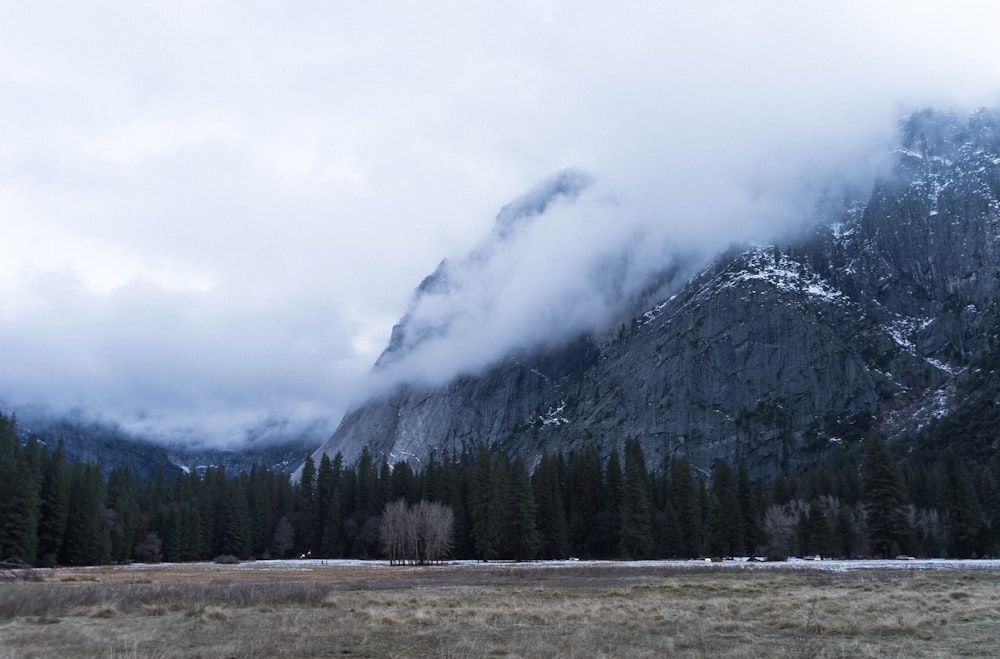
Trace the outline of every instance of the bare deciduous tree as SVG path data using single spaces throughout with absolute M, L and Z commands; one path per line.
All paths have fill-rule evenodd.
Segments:
M 410 552 L 407 540 L 410 514 L 405 500 L 400 500 L 387 504 L 382 516 L 380 526 L 380 537 L 383 549 L 390 560 L 390 564 L 395 564 L 403 561 Z
M 451 549 L 452 539 L 452 531 L 454 516 L 451 508 L 438 503 L 421 501 L 414 508 L 413 512 L 416 519 L 417 559 L 422 564 L 440 560 L 446 556 Z
M 277 558 L 284 558 L 294 545 L 294 529 L 286 516 L 282 516 L 276 525 L 272 540 L 272 551 Z
M 425 564 L 443 559 L 451 549 L 454 516 L 450 507 L 434 502 L 422 501 L 409 508 L 403 499 L 387 505 L 383 513 L 380 528 L 380 535 L 383 549 L 392 564 L 409 561 L 414 563 Z
M 797 521 L 797 513 L 792 511 L 791 506 L 773 505 L 766 510 L 763 524 L 764 530 L 769 540 L 769 555 L 784 557 L 790 555 Z

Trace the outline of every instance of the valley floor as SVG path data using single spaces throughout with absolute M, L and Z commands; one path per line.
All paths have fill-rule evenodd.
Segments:
M 1000 655 L 996 631 L 1000 626 L 1000 561 L 793 561 L 778 563 L 672 561 L 624 562 L 453 563 L 426 567 L 399 567 L 376 561 L 260 561 L 227 566 L 208 563 L 113 566 L 35 570 L 38 581 L 0 581 L 0 657 L 186 657 L 357 656 L 374 657 L 477 656 L 738 657 L 939 657 Z

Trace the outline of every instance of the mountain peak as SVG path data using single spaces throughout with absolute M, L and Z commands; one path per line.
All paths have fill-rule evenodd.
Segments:
M 577 169 L 567 168 L 540 183 L 525 194 L 502 207 L 497 216 L 494 232 L 499 239 L 507 238 L 521 221 L 533 218 L 546 212 L 551 204 L 561 199 L 572 202 L 594 183 L 594 178 L 588 173 Z
M 899 442 L 960 407 L 962 383 L 990 353 L 1000 317 L 1000 121 L 995 113 L 983 109 L 969 118 L 922 110 L 902 124 L 895 172 L 874 185 L 866 201 L 832 212 L 829 224 L 792 243 L 730 250 L 682 287 L 648 285 L 659 297 L 644 299 L 645 307 L 619 305 L 615 332 L 581 332 L 543 349 L 508 353 L 476 373 L 439 385 L 411 385 L 397 389 L 390 399 L 372 401 L 349 413 L 322 450 L 354 461 L 365 446 L 376 455 L 420 461 L 438 452 L 459 453 L 485 441 L 494 450 L 524 455 L 531 463 L 545 451 L 564 451 L 592 442 L 604 456 L 626 439 L 638 439 L 652 466 L 680 454 L 704 470 L 717 459 L 742 456 L 753 473 L 765 476 L 809 463 L 876 430 Z M 564 171 L 500 212 L 496 233 L 499 240 L 561 198 L 572 200 L 591 184 L 589 175 Z M 476 260 L 443 263 L 418 291 L 417 300 L 446 295 L 465 286 L 462 268 Z M 447 327 L 408 316 L 398 327 L 412 338 Z M 478 263 L 488 262 L 493 252 L 478 252 Z

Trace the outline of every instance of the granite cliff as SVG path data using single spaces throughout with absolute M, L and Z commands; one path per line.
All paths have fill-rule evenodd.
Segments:
M 696 467 L 707 468 L 717 458 L 742 456 L 755 474 L 766 476 L 823 458 L 824 452 L 874 430 L 903 443 L 927 425 L 962 408 L 969 396 L 968 382 L 995 352 L 1000 311 L 1000 115 L 985 109 L 966 117 L 926 110 L 903 122 L 892 168 L 863 195 L 842 201 L 809 219 L 810 229 L 798 238 L 776 245 L 733 248 L 691 276 L 676 258 L 666 259 L 638 294 L 622 302 L 619 317 L 602 330 L 579 333 L 557 345 L 511 352 L 480 372 L 435 385 L 409 382 L 352 410 L 315 456 L 339 453 L 352 462 L 365 448 L 380 459 L 422 461 L 437 452 L 460 452 L 480 443 L 533 460 L 542 454 L 594 442 L 605 455 L 626 438 L 638 438 L 652 467 L 673 455 L 684 454 Z M 588 176 L 568 171 L 500 213 L 495 234 L 500 241 L 522 221 L 543 221 L 547 204 L 576 195 L 590 183 Z M 375 370 L 386 367 L 442 328 L 409 313 L 397 327 Z M 448 289 L 450 263 L 446 261 L 416 289 L 415 304 Z M 473 264 L 491 258 L 487 248 L 467 257 Z

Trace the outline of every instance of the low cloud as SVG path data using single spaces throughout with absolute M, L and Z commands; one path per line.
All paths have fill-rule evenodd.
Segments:
M 648 275 L 678 259 L 681 268 L 740 240 L 767 240 L 797 228 L 826 184 L 870 180 L 895 133 L 897 119 L 923 104 L 964 110 L 1000 101 L 1000 45 L 995 35 L 1000 9 L 987 4 L 900 1 L 814 5 L 774 0 L 763 3 L 506 3 L 495 8 L 462 3 L 343 6 L 317 2 L 294 5 L 144 3 L 140 6 L 23 3 L 7 11 L 0 29 L 0 231 L 5 251 L 0 263 L 0 397 L 10 409 L 41 402 L 56 410 L 76 409 L 165 437 L 241 442 L 258 427 L 322 430 L 373 387 L 369 370 L 388 341 L 391 325 L 409 310 L 429 326 L 442 314 L 450 319 L 449 341 L 428 341 L 395 376 L 437 380 L 482 368 L 512 348 L 545 344 L 578 330 L 599 327 Z M 575 199 L 563 198 L 516 232 L 482 265 L 462 259 L 488 242 L 499 208 L 566 167 L 587 173 L 594 182 Z M 457 267 L 455 294 L 409 308 L 413 287 L 445 257 Z

